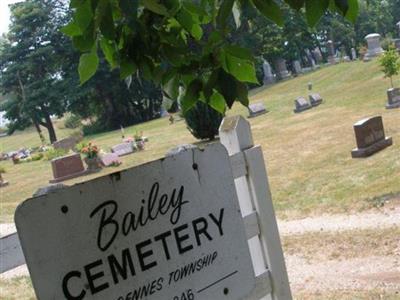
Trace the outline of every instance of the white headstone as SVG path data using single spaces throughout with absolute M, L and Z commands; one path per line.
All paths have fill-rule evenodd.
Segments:
M 264 59 L 263 62 L 263 74 L 264 76 L 263 81 L 264 85 L 266 85 L 271 84 L 275 82 L 275 78 L 272 72 L 272 69 L 269 63 L 269 62 Z
M 294 70 L 296 73 L 297 74 L 301 74 L 302 72 L 302 68 L 300 62 L 301 61 L 296 60 L 294 61 L 293 62 L 293 66 Z
M 384 51 L 381 46 L 380 41 L 381 36 L 377 33 L 374 33 L 367 35 L 365 38 L 367 42 L 368 46 L 368 49 L 366 54 L 364 57 L 364 61 L 367 61 L 374 57 L 375 57 L 383 53 Z
M 352 60 L 356 60 L 357 58 L 357 54 L 355 48 L 351 48 L 351 58 Z
M 249 104 L 248 111 L 249 109 L 249 118 L 258 116 L 262 114 L 264 114 L 268 112 L 265 107 L 263 102 L 259 102 L 255 103 Z
M 160 300 L 188 299 L 205 300 L 242 299 L 253 290 L 255 283 L 253 268 L 228 153 L 221 144 L 214 144 L 203 149 L 190 149 L 179 154 L 59 190 L 24 202 L 17 208 L 15 219 L 18 232 L 35 291 L 38 299 L 137 299 Z

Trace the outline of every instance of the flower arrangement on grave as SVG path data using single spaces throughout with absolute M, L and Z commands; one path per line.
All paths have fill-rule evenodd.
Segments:
M 85 146 L 81 149 L 81 153 L 85 155 L 85 157 L 91 159 L 96 158 L 98 157 L 99 149 L 98 147 L 90 142 L 89 142 L 87 146 Z
M 143 131 L 138 132 L 137 130 L 134 136 L 134 139 L 136 142 L 141 141 L 143 141 Z
M 99 155 L 99 150 L 98 146 L 97 146 L 91 142 L 89 142 L 87 146 L 85 146 L 81 149 L 81 153 L 85 156 L 84 160 L 87 165 L 87 171 L 91 172 L 95 172 L 100 171 L 101 167 L 101 166 L 98 155 Z

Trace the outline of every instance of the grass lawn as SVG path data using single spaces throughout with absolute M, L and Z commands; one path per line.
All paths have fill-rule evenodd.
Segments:
M 252 93 L 251 102 L 263 101 L 270 112 L 254 119 L 250 119 L 255 142 L 262 145 L 267 166 L 274 203 L 279 217 L 291 217 L 318 214 L 322 212 L 339 212 L 365 209 L 379 202 L 379 199 L 400 193 L 400 109 L 386 110 L 384 106 L 386 102 L 386 89 L 389 83 L 383 76 L 376 61 L 367 63 L 360 62 L 344 63 L 329 67 L 298 77 Z M 184 120 L 169 126 L 168 118 L 164 118 L 124 129 L 126 135 L 132 135 L 137 131 L 142 131 L 149 139 L 145 151 L 122 157 L 123 164 L 117 168 L 108 168 L 97 174 L 66 181 L 68 185 L 86 180 L 162 157 L 168 149 L 180 144 L 197 142 L 186 129 Z M 31 195 L 38 188 L 47 184 L 52 177 L 50 163 L 46 161 L 33 162 L 14 165 L 8 161 L 0 163 L 8 171 L 3 177 L 10 182 L 9 186 L 0 189 L 0 223 L 11 222 L 16 206 Z M 353 124 L 361 118 L 382 114 L 384 122 L 386 134 L 393 137 L 394 145 L 368 158 L 362 159 L 351 159 L 350 150 L 355 147 Z M 21 147 L 37 146 L 41 142 L 33 129 L 0 139 L 0 151 L 16 150 Z M 319 92 L 324 99 L 324 103 L 318 107 L 300 114 L 293 114 L 294 99 L 300 95 L 307 96 L 307 84 L 311 80 L 314 92 Z M 112 145 L 121 142 L 120 130 L 87 137 L 107 151 Z M 247 115 L 247 109 L 236 103 L 228 115 L 237 114 Z M 57 131 L 60 137 L 67 136 L 72 131 L 58 127 Z M 396 77 L 395 84 L 400 86 L 400 80 Z

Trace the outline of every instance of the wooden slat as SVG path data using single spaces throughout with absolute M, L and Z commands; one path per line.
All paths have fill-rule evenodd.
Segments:
M 268 268 L 271 273 L 271 284 L 273 291 L 272 300 L 287 300 L 292 299 L 281 243 L 275 214 L 270 192 L 268 180 L 262 150 L 260 146 L 255 146 L 244 151 L 248 172 L 247 177 L 255 208 L 259 217 L 260 235 L 260 239 L 264 248 L 265 259 L 267 263 Z
M 21 265 L 25 264 L 25 260 L 17 233 L 14 233 L 0 238 L 0 273 L 2 273 L 17 267 Z
M 243 218 L 244 220 L 245 229 L 246 233 L 247 239 L 251 239 L 252 237 L 257 236 L 260 232 L 257 214 L 257 212 L 250 213 L 252 214 L 247 215 Z
M 244 299 L 249 300 L 258 300 L 272 293 L 271 280 L 270 273 L 267 269 L 267 271 L 260 275 L 256 277 L 255 286 L 253 290 L 250 295 L 249 295 Z
M 246 175 L 247 173 L 246 164 L 243 152 L 238 152 L 238 153 L 231 155 L 230 158 L 233 174 L 234 178 L 236 179 Z

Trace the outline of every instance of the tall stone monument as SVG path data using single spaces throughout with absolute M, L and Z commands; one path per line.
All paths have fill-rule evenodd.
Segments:
M 317 64 L 318 64 L 322 63 L 323 59 L 322 53 L 321 52 L 319 48 L 317 46 L 312 52 L 315 58 Z
M 353 61 L 357 59 L 357 54 L 355 48 L 351 48 L 351 58 Z
M 275 66 L 278 78 L 281 79 L 285 79 L 289 77 L 290 77 L 290 73 L 288 72 L 286 64 L 286 60 L 281 58 L 278 58 L 275 62 Z
M 400 21 L 396 24 L 398 28 L 398 38 L 394 40 L 396 48 L 397 48 L 399 52 L 400 50 Z
M 331 64 L 336 64 L 335 53 L 335 49 L 334 44 L 332 40 L 328 40 L 327 43 L 328 59 L 328 63 Z
M 368 48 L 367 52 L 364 57 L 364 61 L 369 61 L 374 57 L 378 56 L 384 52 L 384 51 L 381 46 L 380 41 L 381 36 L 377 33 L 374 33 L 367 35 L 365 38 L 367 42 L 368 46 Z
M 275 81 L 275 77 L 273 73 L 272 74 L 272 69 L 269 63 L 269 62 L 264 59 L 263 62 L 263 76 L 264 74 L 263 80 L 263 84 L 266 85 L 273 84 Z
M 298 75 L 302 73 L 302 69 L 301 64 L 299 60 L 294 60 L 292 64 L 293 64 L 293 69 L 297 76 Z

